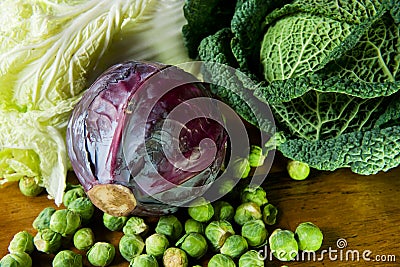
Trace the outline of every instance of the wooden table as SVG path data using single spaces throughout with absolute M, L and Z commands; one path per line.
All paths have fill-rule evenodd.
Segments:
M 400 266 L 400 167 L 387 172 L 372 176 L 361 176 L 344 169 L 333 172 L 321 172 L 313 170 L 312 174 L 307 180 L 301 181 L 290 180 L 285 171 L 285 161 L 278 158 L 265 182 L 269 201 L 277 206 L 279 210 L 279 217 L 276 225 L 269 230 L 280 228 L 294 231 L 299 222 L 312 221 L 321 228 L 324 234 L 324 241 L 321 250 L 315 255 L 316 259 L 307 260 L 307 255 L 297 261 L 285 263 L 290 266 Z M 0 258 L 7 253 L 8 244 L 14 234 L 24 229 L 35 235 L 35 231 L 31 225 L 32 221 L 43 208 L 49 206 L 55 206 L 53 202 L 47 199 L 46 195 L 31 198 L 22 196 L 16 183 L 8 183 L 0 189 L 0 201 L 2 208 L 0 215 Z M 122 232 L 111 232 L 105 229 L 101 223 L 100 212 L 94 216 L 98 216 L 92 226 L 95 230 L 95 234 L 98 240 L 105 240 L 117 245 Z M 34 251 L 33 256 L 34 266 L 46 267 L 51 265 L 51 256 Z M 127 267 L 128 263 L 118 254 L 112 266 Z M 265 262 L 267 266 L 281 266 L 286 264 L 268 258 Z M 379 257 L 387 262 L 378 262 Z M 84 266 L 90 266 L 86 261 Z

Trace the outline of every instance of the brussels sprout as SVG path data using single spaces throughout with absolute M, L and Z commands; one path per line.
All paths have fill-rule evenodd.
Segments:
M 123 233 L 126 235 L 145 235 L 147 232 L 149 228 L 147 224 L 145 223 L 144 219 L 140 217 L 133 216 L 129 218 L 123 228 Z
M 211 219 L 214 214 L 214 209 L 212 205 L 209 201 L 202 197 L 200 197 L 193 202 L 189 208 L 188 206 L 188 213 L 190 217 L 197 221 L 202 222 L 207 222 Z
M 263 165 L 266 157 L 263 153 L 262 148 L 256 145 L 251 145 L 250 149 L 249 158 L 249 163 L 251 167 L 258 167 Z
M 210 267 L 234 267 L 236 266 L 234 262 L 229 256 L 222 254 L 214 254 L 210 259 L 207 266 Z
M 9 247 L 8 245 L 8 250 L 10 253 L 21 252 L 25 252 L 29 254 L 34 250 L 33 236 L 29 233 L 26 231 L 21 231 L 14 235 L 14 236 L 10 242 Z
M 82 224 L 87 224 L 91 219 L 94 213 L 95 209 L 94 205 L 92 203 L 89 198 L 85 197 L 80 197 L 69 203 L 68 208 L 67 206 L 68 210 L 69 210 L 73 211 L 79 214 L 81 218 Z
M 298 245 L 293 232 L 288 230 L 277 229 L 274 230 L 269 238 L 269 242 L 271 251 L 275 257 L 279 260 L 284 261 L 291 261 L 297 256 L 298 252 Z
M 63 210 L 58 210 L 54 212 L 50 219 L 50 229 L 56 232 L 61 234 L 64 237 L 75 233 L 78 228 L 80 227 L 81 223 L 81 218 L 79 214 L 73 211 L 66 209 L 61 209 Z
M 321 231 L 318 226 L 317 226 L 311 222 L 305 222 L 299 224 L 295 231 L 295 236 L 298 242 L 299 248 L 300 250 L 307 251 L 317 251 L 321 247 L 323 239 L 323 235 Z
M 42 192 L 44 188 L 39 185 L 37 181 L 37 178 L 33 177 L 24 177 L 19 180 L 19 188 L 22 194 L 30 197 L 37 196 Z
M 68 250 L 63 250 L 59 252 L 58 252 L 54 258 L 52 262 L 52 266 L 55 267 L 81 267 L 83 266 L 82 255 L 72 252 L 74 251 Z
M 96 242 L 89 250 L 87 253 L 87 258 L 90 263 L 94 266 L 105 267 L 103 266 L 108 266 L 114 260 L 115 256 L 116 253 L 115 248 L 112 244 L 105 242 Z
M 146 253 L 150 255 L 152 255 L 157 258 L 161 258 L 165 251 L 169 246 L 169 242 L 168 238 L 165 235 L 161 234 L 155 233 L 146 238 L 145 243 Z
M 183 231 L 183 227 L 181 222 L 180 222 L 176 216 L 172 215 L 166 215 L 160 217 L 155 229 L 155 232 L 160 234 L 164 234 L 170 241 L 174 241 L 178 239 L 181 235 Z
M 242 203 L 249 202 L 253 202 L 257 204 L 257 205 L 261 207 L 266 204 L 268 203 L 268 199 L 266 197 L 266 191 L 260 186 L 253 186 L 249 185 L 244 188 L 241 193 L 241 201 Z
M 194 232 L 202 234 L 204 234 L 204 230 L 205 228 L 204 224 L 191 218 L 190 218 L 186 220 L 184 226 L 186 234 L 187 233 Z
M 262 213 L 260 207 L 260 206 L 253 202 L 245 202 L 247 203 L 243 203 L 237 207 L 236 212 L 235 210 L 234 220 L 237 224 L 241 226 L 248 221 L 252 220 L 261 219 L 262 217 Z
M 50 219 L 53 214 L 56 210 L 55 208 L 51 207 L 47 207 L 43 209 L 35 219 L 32 224 L 33 228 L 37 230 L 42 230 L 50 227 Z
M 78 198 L 87 196 L 84 190 L 82 185 L 73 185 L 71 189 L 67 190 L 64 194 L 63 199 L 63 203 L 65 207 L 69 207 L 68 206 L 70 203 Z
M 3 267 L 32 267 L 32 260 L 29 254 L 28 254 L 24 252 L 17 252 L 13 253 L 7 254 L 0 260 L 0 266 Z
M 183 249 L 187 254 L 193 258 L 198 259 L 205 255 L 207 251 L 208 247 L 207 242 L 205 238 L 202 234 L 196 233 L 187 233 L 181 238 L 180 238 L 176 244 L 179 248 Z
M 174 247 L 169 247 L 164 253 L 163 257 L 163 261 L 164 267 L 188 267 L 188 258 L 186 252 L 181 249 Z
M 73 237 L 73 243 L 75 247 L 79 250 L 87 250 L 95 243 L 95 239 L 93 231 L 89 228 L 82 228 L 75 232 L 75 233 Z
M 246 252 L 239 258 L 239 259 L 238 263 L 239 267 L 264 267 L 264 263 L 262 255 L 258 252 L 254 250 L 250 250 Z
M 221 253 L 229 256 L 233 258 L 237 258 L 238 257 L 248 250 L 248 244 L 245 238 L 240 235 L 230 235 L 225 241 L 220 250 Z
M 271 204 L 266 204 L 268 205 L 264 206 L 262 213 L 262 218 L 265 224 L 270 225 L 271 225 L 275 224 L 277 216 L 278 211 L 276 207 L 275 206 Z
M 306 179 L 309 175 L 310 172 L 310 168 L 308 164 L 298 161 L 294 160 L 290 160 L 287 164 L 287 170 L 290 177 L 295 180 L 302 180 Z
M 112 231 L 117 231 L 121 230 L 126 223 L 128 219 L 128 217 L 124 216 L 116 217 L 118 216 L 113 216 L 107 213 L 104 213 L 103 216 L 103 223 L 106 228 Z
M 267 239 L 268 233 L 264 223 L 261 219 L 257 219 L 259 220 L 252 220 L 247 222 L 242 226 L 241 230 L 241 234 L 247 241 L 249 246 L 256 247 L 264 244 Z
M 66 183 L 65 192 L 66 192 L 76 188 L 83 188 L 82 184 L 79 183 L 75 184 L 68 182 Z
M 119 245 L 119 250 L 121 254 L 126 260 L 130 262 L 133 258 L 139 255 L 143 252 L 145 245 L 145 244 L 141 236 L 137 235 L 123 235 L 120 240 Z
M 215 251 L 219 249 L 224 243 L 226 239 L 230 236 L 235 234 L 235 232 L 233 228 L 231 223 L 225 220 L 222 220 L 218 221 L 213 221 L 208 224 L 205 230 L 205 235 L 206 237 L 209 241 L 212 247 Z
M 220 200 L 213 203 L 214 211 L 214 219 L 217 220 L 228 220 L 228 221 L 232 220 L 234 215 L 235 211 L 234 207 L 229 203 L 225 201 Z
M 62 241 L 62 237 L 60 233 L 55 232 L 50 229 L 44 229 L 38 231 L 34 238 L 34 244 L 37 250 L 48 254 L 54 253 L 58 251 L 61 246 Z
M 144 254 L 142 254 L 136 257 L 130 262 L 129 267 L 157 267 L 159 266 L 157 261 L 155 257 L 152 255 Z
M 232 162 L 233 166 L 233 176 L 236 178 L 246 178 L 248 177 L 251 170 L 250 164 L 248 159 L 246 158 L 237 158 Z

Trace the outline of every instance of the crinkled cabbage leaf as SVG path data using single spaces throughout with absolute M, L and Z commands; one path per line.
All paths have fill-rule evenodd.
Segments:
M 360 174 L 372 174 L 398 166 L 400 162 L 400 113 L 398 108 L 400 104 L 400 39 L 398 1 L 392 0 L 324 1 L 320 0 L 274 1 L 269 0 L 236 1 L 236 9 L 232 15 L 231 26 L 223 28 L 207 36 L 198 44 L 197 57 L 202 60 L 219 62 L 238 68 L 257 82 L 257 86 L 246 88 L 258 99 L 271 107 L 279 134 L 284 136 L 282 143 L 277 148 L 287 157 L 305 162 L 318 169 L 331 170 L 347 167 Z M 253 122 L 245 115 L 249 112 L 236 102 L 237 95 L 223 88 L 215 88 L 215 93 L 228 103 L 247 120 Z

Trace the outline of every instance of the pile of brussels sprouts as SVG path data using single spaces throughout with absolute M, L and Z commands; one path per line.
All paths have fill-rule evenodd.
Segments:
M 311 222 L 300 223 L 294 232 L 275 228 L 270 235 L 271 228 L 276 222 L 278 211 L 276 207 L 268 201 L 266 192 L 261 186 L 251 186 L 244 179 L 223 198 L 212 203 L 203 197 L 197 199 L 187 208 L 181 208 L 176 214 L 166 215 L 155 219 L 135 216 L 116 217 L 103 212 L 102 219 L 104 227 L 111 231 L 119 231 L 123 234 L 117 247 L 110 243 L 97 241 L 89 225 L 96 209 L 87 196 L 81 185 L 68 185 L 63 199 L 64 209 L 48 207 L 42 210 L 32 224 L 37 233 L 33 235 L 26 231 L 22 231 L 16 234 L 11 241 L 8 248 L 9 253 L 0 260 L 0 267 L 32 267 L 31 253 L 35 250 L 39 252 L 53 255 L 52 267 L 82 267 L 84 256 L 92 266 L 107 266 L 112 263 L 117 252 L 128 262 L 130 267 L 187 267 L 191 266 L 228 267 L 232 266 L 247 267 L 262 267 L 265 263 L 266 255 L 262 255 L 267 245 L 273 256 L 280 261 L 289 261 L 295 259 L 299 251 L 316 251 L 321 247 L 323 236 L 319 228 Z M 261 166 L 265 159 L 260 148 L 253 145 L 248 159 L 240 159 L 235 162 L 239 177 L 246 178 L 249 174 L 251 167 Z M 64 249 L 71 243 L 73 243 L 74 249 Z M 293 164 L 288 171 L 292 178 Z M 304 166 L 302 166 L 303 178 L 308 176 L 308 171 L 304 177 Z M 230 202 L 234 199 L 235 203 Z
M 67 246 L 71 241 L 77 250 L 87 251 L 88 259 L 90 263 L 95 266 L 106 266 L 101 262 L 96 259 L 97 255 L 96 251 L 109 249 L 110 251 L 115 248 L 110 244 L 95 243 L 93 231 L 88 226 L 93 216 L 96 209 L 86 194 L 82 186 L 68 184 L 66 191 L 63 198 L 63 204 L 65 208 L 57 209 L 50 207 L 44 208 L 33 221 L 32 226 L 37 233 L 33 235 L 27 231 L 21 231 L 14 235 L 9 245 L 8 249 L 9 253 L 0 260 L 0 267 L 17 266 L 32 267 L 32 259 L 30 255 L 35 250 L 42 253 L 55 255 L 52 261 L 52 266 L 57 267 L 63 267 L 68 266 L 72 267 L 83 266 L 83 258 L 81 254 L 67 249 L 62 249 Z M 113 258 L 108 260 L 110 264 Z
M 268 202 L 266 191 L 261 187 L 243 185 L 237 192 L 231 194 L 238 194 L 239 203 L 235 204 L 228 202 L 229 197 L 217 201 L 212 203 L 204 198 L 198 198 L 187 208 L 183 208 L 176 214 L 162 216 L 153 224 L 147 223 L 145 219 L 136 216 L 126 217 L 115 217 L 104 213 L 103 220 L 105 227 L 112 231 L 122 231 L 123 235 L 119 244 L 119 252 L 129 262 L 131 267 L 151 267 L 155 266 L 176 267 L 201 266 L 218 267 L 228 267 L 232 266 L 247 267 L 264 266 L 266 257 L 262 253 L 268 244 L 276 259 L 283 261 L 290 261 L 296 257 L 299 250 L 310 251 L 316 251 L 321 247 L 323 235 L 319 228 L 311 222 L 301 223 L 293 233 L 289 230 L 275 229 L 270 235 L 267 229 L 274 226 L 278 212 L 276 207 Z

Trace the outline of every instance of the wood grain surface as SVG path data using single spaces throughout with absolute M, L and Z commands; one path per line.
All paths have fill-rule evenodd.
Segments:
M 315 259 L 300 255 L 298 260 L 285 263 L 270 259 L 267 250 L 265 266 L 400 266 L 400 167 L 386 173 L 370 176 L 362 176 L 354 174 L 349 170 L 344 169 L 333 172 L 322 172 L 313 170 L 310 177 L 303 181 L 295 181 L 290 179 L 285 172 L 285 160 L 278 157 L 275 161 L 272 169 L 265 182 L 264 186 L 267 191 L 269 202 L 275 204 L 279 210 L 277 224 L 269 228 L 270 233 L 275 228 L 289 229 L 293 231 L 300 222 L 311 221 L 318 225 L 324 233 L 324 239 L 322 249 L 315 254 Z M 0 188 L 0 202 L 2 206 L 0 213 L 0 258 L 6 254 L 8 245 L 14 234 L 23 229 L 33 234 L 37 233 L 32 227 L 33 220 L 43 208 L 50 206 L 58 208 L 45 194 L 37 197 L 26 197 L 21 194 L 16 183 L 9 183 Z M 102 224 L 100 211 L 96 211 L 95 217 L 91 225 L 98 241 L 108 241 L 117 246 L 122 233 L 106 230 Z M 51 266 L 52 255 L 34 252 L 33 257 L 34 266 L 44 267 Z M 118 253 L 111 266 L 120 267 L 126 267 L 130 265 Z M 84 266 L 91 266 L 85 259 Z M 204 261 L 199 264 L 207 265 Z

